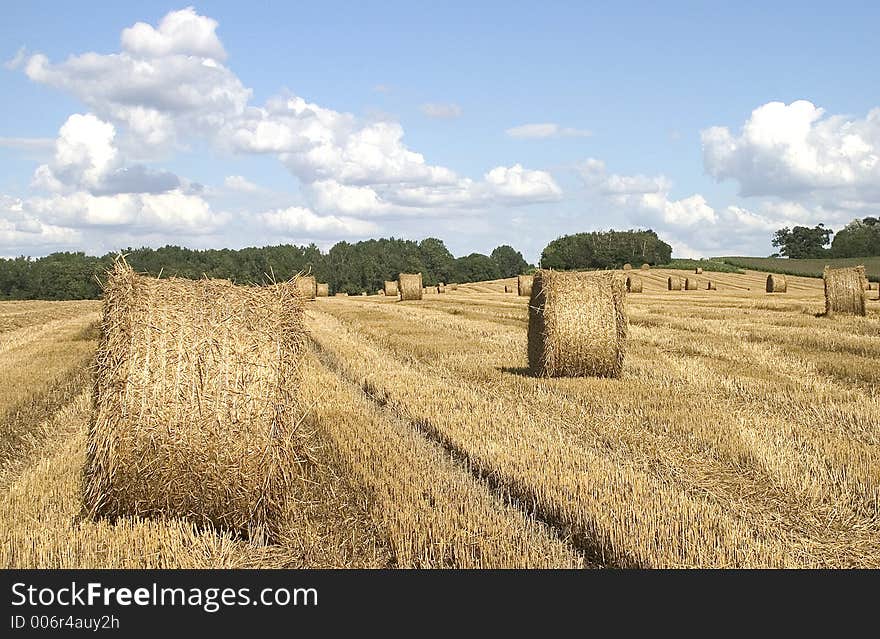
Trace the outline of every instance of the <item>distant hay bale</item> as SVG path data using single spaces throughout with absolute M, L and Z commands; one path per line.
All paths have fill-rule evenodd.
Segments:
M 316 283 L 316 297 L 329 297 L 329 283 Z
M 446 292 L 446 286 L 442 285 L 438 285 L 436 288 L 437 293 L 439 294 L 443 293 L 444 295 Z
M 859 266 L 847 268 L 831 268 L 826 265 L 823 275 L 827 317 L 839 313 L 866 316 L 865 270 L 863 266 Z
M 643 263 L 640 268 L 642 269 L 640 270 L 650 270 L 650 265 L 646 263 Z
M 539 270 L 535 275 L 529 304 L 528 355 L 530 369 L 536 374 L 544 376 L 596 376 L 619 377 L 623 366 L 627 328 L 623 279 L 613 272 L 570 272 Z
M 624 269 L 622 270 L 630 270 L 632 269 L 632 265 L 629 263 L 625 263 L 622 268 Z
M 456 283 L 451 283 L 453 284 L 449 284 L 449 289 L 453 291 L 456 291 L 458 287 L 458 284 Z
M 384 292 L 386 296 L 398 296 L 398 282 L 395 280 L 390 280 L 388 281 L 384 281 Z
M 783 293 L 787 292 L 787 282 L 785 276 L 780 274 L 769 274 L 766 281 L 766 293 Z
M 680 278 L 671 276 L 667 278 L 667 286 L 669 291 L 678 291 L 682 290 L 682 282 Z
M 513 293 L 514 291 L 514 287 L 511 285 L 504 285 L 504 293 Z
M 423 286 L 421 273 L 411 274 L 400 273 L 398 279 L 398 289 L 401 301 L 420 300 L 423 298 Z
M 530 297 L 533 284 L 533 275 L 519 275 L 517 278 L 517 290 L 519 296 L 526 296 Z
M 630 275 L 625 277 L 625 288 L 628 293 L 643 293 L 643 286 L 642 279 L 639 277 Z
M 96 358 L 92 416 L 88 430 L 82 494 L 85 513 L 92 518 L 125 516 L 180 517 L 200 525 L 237 532 L 256 540 L 276 540 L 284 526 L 285 502 L 302 463 L 308 459 L 308 439 L 299 425 L 300 409 L 296 395 L 299 365 L 305 341 L 302 292 L 294 281 L 262 287 L 236 286 L 225 280 L 160 279 L 138 275 L 120 258 L 109 276 L 104 292 L 103 334 Z
M 707 280 L 707 285 L 706 290 L 717 290 L 717 286 L 715 282 L 710 280 L 708 282 Z
M 687 277 L 689 278 L 685 278 L 684 286 L 684 290 L 698 290 L 698 282 L 696 278 Z
M 298 275 L 293 280 L 296 287 L 301 293 L 304 299 L 309 300 L 313 300 L 316 298 L 317 290 L 316 278 L 314 276 L 304 275 Z
M 368 294 L 366 291 L 362 291 L 360 294 L 360 296 L 367 296 Z
M 344 292 L 338 292 L 333 296 L 338 297 L 347 297 L 348 295 L 348 293 Z
M 695 270 L 695 274 L 703 274 L 703 270 L 701 267 L 697 267 Z
M 869 281 L 867 283 L 867 290 L 878 290 L 878 283 Z

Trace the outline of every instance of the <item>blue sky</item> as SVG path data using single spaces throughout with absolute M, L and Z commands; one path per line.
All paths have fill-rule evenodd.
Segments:
M 654 227 L 679 255 L 768 254 L 773 228 L 822 222 L 838 229 L 852 218 L 880 212 L 880 89 L 876 81 L 878 4 L 735 3 L 425 3 L 411 2 L 301 4 L 264 2 L 140 3 L 6 3 L 0 11 L 0 92 L 0 255 L 41 255 L 58 249 L 102 252 L 132 245 L 236 246 L 283 242 L 331 244 L 371 236 L 442 237 L 456 254 L 488 250 L 509 242 L 534 262 L 547 242 L 564 233 L 603 228 Z

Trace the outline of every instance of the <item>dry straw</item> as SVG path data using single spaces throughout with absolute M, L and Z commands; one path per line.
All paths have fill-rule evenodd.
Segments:
M 533 285 L 533 275 L 519 275 L 517 279 L 517 288 L 519 296 L 531 296 L 531 293 Z
M 401 301 L 416 300 L 421 300 L 423 296 L 422 273 L 412 274 L 400 273 L 398 279 L 398 289 Z
M 785 276 L 778 274 L 769 274 L 766 281 L 766 293 L 783 293 L 787 292 L 787 282 Z
M 314 276 L 304 275 L 299 275 L 294 278 L 294 283 L 297 289 L 301 292 L 303 299 L 309 300 L 313 300 L 316 298 L 317 290 L 316 278 Z
M 682 282 L 680 278 L 671 276 L 667 278 L 667 287 L 669 291 L 680 291 L 682 288 Z
M 622 270 L 630 270 L 632 269 L 632 265 L 629 263 L 625 263 L 622 268 L 624 269 Z
M 864 266 L 859 266 L 847 268 L 831 268 L 826 266 L 823 273 L 826 307 L 826 315 L 830 316 L 836 313 L 858 315 L 862 316 L 866 315 L 865 271 Z
M 566 272 L 539 270 L 535 275 L 529 304 L 528 355 L 530 368 L 536 374 L 544 376 L 596 376 L 619 377 L 622 369 L 627 331 L 624 284 L 623 279 L 613 272 Z
M 329 297 L 329 283 L 316 283 L 316 297 Z
M 642 278 L 635 276 L 626 276 L 625 281 L 625 288 L 628 293 L 643 293 L 643 287 Z
M 684 286 L 684 290 L 698 290 L 698 282 L 696 278 L 689 278 L 691 277 L 685 279 Z
M 398 294 L 398 282 L 395 280 L 384 281 L 384 294 L 387 296 L 392 296 L 396 297 Z
M 90 517 L 145 516 L 181 517 L 199 524 L 239 532 L 255 540 L 276 540 L 282 528 L 285 502 L 302 463 L 308 458 L 309 440 L 301 426 L 297 394 L 301 353 L 304 346 L 303 297 L 296 283 L 241 287 L 224 280 L 159 279 L 136 275 L 121 257 L 111 272 L 105 288 L 101 339 L 95 363 L 94 408 L 88 434 L 83 489 L 84 510 Z

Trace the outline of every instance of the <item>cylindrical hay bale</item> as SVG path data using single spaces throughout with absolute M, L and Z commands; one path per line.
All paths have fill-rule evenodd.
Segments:
M 517 279 L 517 288 L 519 296 L 531 296 L 531 292 L 533 284 L 533 275 L 519 275 Z
M 103 333 L 95 364 L 94 407 L 87 438 L 83 493 L 84 510 L 93 517 L 142 516 L 171 516 L 247 535 L 251 539 L 274 541 L 284 526 L 284 504 L 301 463 L 308 458 L 308 437 L 299 426 L 301 416 L 296 397 L 299 364 L 304 344 L 303 297 L 296 283 L 244 287 L 217 280 L 160 279 L 136 275 L 123 260 L 118 260 L 107 282 L 104 298 Z
M 316 297 L 329 297 L 329 283 L 317 283 L 316 286 Z
M 458 286 L 458 284 L 457 283 L 453 283 L 449 285 L 450 290 L 455 291 L 457 290 Z
M 787 282 L 785 277 L 780 274 L 769 274 L 766 281 L 766 293 L 785 293 L 787 290 Z
M 695 274 L 703 274 L 703 270 L 701 267 L 697 267 L 696 269 L 695 267 Z
M 643 293 L 643 286 L 642 279 L 639 277 L 631 275 L 627 275 L 625 279 L 625 288 L 628 293 Z
M 384 292 L 386 296 L 398 296 L 398 283 L 395 279 L 390 281 L 384 281 Z
M 867 283 L 867 290 L 878 290 L 878 283 L 869 281 Z
M 707 280 L 707 285 L 706 290 L 717 290 L 717 286 L 715 282 L 714 282 L 710 280 L 708 282 Z
M 682 288 L 682 282 L 680 278 L 676 277 L 671 277 L 671 276 L 667 278 L 667 286 L 669 291 L 680 291 Z
M 504 288 L 504 292 L 507 293 L 513 293 L 514 291 L 514 287 L 510 285 L 505 285 Z
M 535 274 L 529 305 L 528 356 L 530 369 L 536 374 L 546 376 L 596 376 L 619 377 L 623 366 L 627 326 L 624 285 L 623 279 L 613 272 L 569 272 L 541 270 Z
M 362 296 L 366 296 L 369 294 L 365 291 L 362 291 L 360 295 Z
M 622 268 L 624 269 L 622 270 L 630 270 L 632 269 L 632 265 L 629 263 L 625 263 Z
M 650 265 L 646 263 L 643 263 L 640 268 L 642 269 L 640 270 L 650 270 Z
M 398 279 L 398 289 L 401 301 L 420 300 L 423 298 L 423 286 L 421 273 L 413 274 L 400 273 Z
M 865 275 L 864 266 L 859 266 L 847 268 L 831 268 L 826 265 L 823 275 L 826 305 L 826 316 L 830 316 L 836 313 L 858 315 L 862 316 L 866 315 L 866 294 L 864 285 Z
M 698 281 L 694 278 L 685 278 L 684 286 L 684 290 L 698 290 Z
M 445 294 L 446 292 L 446 286 L 442 285 L 438 285 L 436 288 L 436 290 L 438 294 L 443 293 Z
M 348 293 L 342 292 L 338 292 L 333 296 L 338 297 L 347 297 L 348 295 Z
M 294 284 L 301 293 L 304 299 L 309 300 L 313 300 L 316 298 L 317 290 L 316 278 L 313 276 L 303 275 L 299 275 L 294 278 Z

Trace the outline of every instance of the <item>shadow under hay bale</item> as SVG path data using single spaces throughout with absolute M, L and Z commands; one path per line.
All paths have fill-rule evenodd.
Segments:
M 676 277 L 671 277 L 671 276 L 667 278 L 667 290 L 672 291 L 678 291 L 682 290 L 682 282 L 680 278 Z
M 395 280 L 390 280 L 388 281 L 384 281 L 384 294 L 387 296 L 392 296 L 396 297 L 398 294 L 398 282 Z
M 825 315 L 829 317 L 835 314 L 849 314 L 861 316 L 866 316 L 865 266 L 859 266 L 848 268 L 831 268 L 826 266 L 823 273 L 824 286 L 826 306 Z
M 619 377 L 623 366 L 627 326 L 624 302 L 624 283 L 617 273 L 609 272 L 566 272 L 541 270 L 535 275 L 529 305 L 528 348 L 529 367 L 534 375 L 554 377 L 561 376 L 594 376 Z
M 519 296 L 523 296 L 530 297 L 533 284 L 533 275 L 519 275 L 517 278 L 517 291 Z
M 102 339 L 96 356 L 93 412 L 89 428 L 83 478 L 83 512 L 93 518 L 126 516 L 181 517 L 196 524 L 232 531 L 256 540 L 276 540 L 282 531 L 285 502 L 309 452 L 309 435 L 299 426 L 301 414 L 297 396 L 299 362 L 304 345 L 303 295 L 294 283 L 241 287 L 222 280 L 159 279 L 137 275 L 121 258 L 116 264 L 105 287 Z
M 783 275 L 777 274 L 769 274 L 766 281 L 766 293 L 783 293 L 787 292 L 787 280 Z
M 400 273 L 398 279 L 398 289 L 401 301 L 419 300 L 423 299 L 423 282 L 421 273 L 411 274 Z
M 317 290 L 316 278 L 314 276 L 304 275 L 299 275 L 294 278 L 294 284 L 301 293 L 304 300 L 313 300 L 316 298 Z
M 625 277 L 625 288 L 628 293 L 643 293 L 643 286 L 642 279 L 639 277 L 630 275 Z
M 316 297 L 329 297 L 329 283 L 317 283 L 316 286 Z

